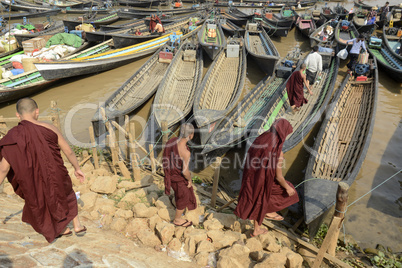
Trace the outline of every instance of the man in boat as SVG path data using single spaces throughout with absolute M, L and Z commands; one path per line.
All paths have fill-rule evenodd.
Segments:
M 300 66 L 300 70 L 297 70 L 293 72 L 288 81 L 286 85 L 287 92 L 290 104 L 293 110 L 296 111 L 304 104 L 307 103 L 307 99 L 305 99 L 303 90 L 305 85 L 311 96 L 312 95 L 313 95 L 309 84 L 306 78 L 305 72 L 306 68 L 306 64 L 304 63 Z
M 352 71 L 355 66 L 359 55 L 362 48 L 365 52 L 366 50 L 367 52 L 365 44 L 364 37 L 361 33 L 358 37 L 359 38 L 356 38 L 346 41 L 346 45 L 352 44 L 352 47 L 348 55 L 350 59 L 349 63 L 347 65 L 349 74 L 352 75 Z
M 313 52 L 308 55 L 306 61 L 305 60 L 306 68 L 306 78 L 311 86 L 314 84 L 317 73 L 322 71 L 322 57 L 318 52 L 319 48 L 317 45 L 313 47 Z
M 6 176 L 13 187 L 15 193 L 25 200 L 22 216 L 22 220 L 32 226 L 36 231 L 44 236 L 49 243 L 59 237 L 72 235 L 72 231 L 67 226 L 72 220 L 76 235 L 81 236 L 86 233 L 86 227 L 81 225 L 78 216 L 78 210 L 76 196 L 72 188 L 72 183 L 60 153 L 61 148 L 75 170 L 74 175 L 83 183 L 85 176 L 80 169 L 76 156 L 58 129 L 54 126 L 37 120 L 39 115 L 39 110 L 35 100 L 28 98 L 17 101 L 17 117 L 21 120 L 17 127 L 12 128 L 0 142 L 0 185 Z
M 163 27 L 161 23 L 158 22 L 155 27 L 154 29 L 154 33 L 158 34 L 163 33 L 165 32 Z
M 153 31 L 154 33 L 155 28 L 158 22 L 159 23 L 161 24 L 161 21 L 159 17 L 155 14 L 151 14 L 150 22 L 150 26 L 149 26 L 151 34 Z
M 261 225 L 264 219 L 282 221 L 284 218 L 280 215 L 277 212 L 299 201 L 298 196 L 294 187 L 290 182 L 286 181 L 282 173 L 283 159 L 283 155 L 282 148 L 287 136 L 293 131 L 292 127 L 286 119 L 279 119 L 275 121 L 270 129 L 259 136 L 253 143 L 247 153 L 237 207 L 234 212 L 239 218 L 254 220 L 254 229 L 252 237 L 269 232 L 265 229 L 261 229 Z
M 141 36 L 142 35 L 141 31 L 137 28 L 135 32 L 136 37 L 137 36 Z
M 163 167 L 165 175 L 164 184 L 165 182 L 165 194 L 169 196 L 171 187 L 174 191 L 176 206 L 176 211 L 175 218 L 173 222 L 174 225 L 179 226 L 188 227 L 192 225 L 192 221 L 185 220 L 181 217 L 185 209 L 192 210 L 197 207 L 196 200 L 192 184 L 192 179 L 189 167 L 190 156 L 191 156 L 187 143 L 194 137 L 194 128 L 192 124 L 185 123 L 181 125 L 179 137 L 172 138 L 166 143 L 163 155 Z

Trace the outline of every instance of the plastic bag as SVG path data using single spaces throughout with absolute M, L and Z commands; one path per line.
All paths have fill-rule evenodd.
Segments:
M 347 58 L 348 54 L 347 48 L 345 48 L 341 50 L 337 53 L 337 57 L 343 60 L 345 60 Z

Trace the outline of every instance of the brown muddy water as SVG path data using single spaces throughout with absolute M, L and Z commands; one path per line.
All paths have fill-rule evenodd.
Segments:
M 130 77 L 150 57 L 145 57 L 132 63 L 113 70 L 89 76 L 65 79 L 58 82 L 45 91 L 32 96 L 37 102 L 40 108 L 41 116 L 50 114 L 50 100 L 57 101 L 62 122 L 67 124 L 62 131 L 73 144 L 80 145 L 89 141 L 88 126 L 97 106 L 104 101 Z M 354 183 L 349 191 L 349 204 L 359 198 L 388 178 L 402 168 L 402 103 L 401 86 L 388 77 L 386 73 L 380 70 L 379 77 L 377 108 L 374 129 L 369 149 L 361 169 Z M 396 252 L 401 252 L 402 228 L 401 224 L 402 212 L 402 174 L 400 174 L 360 200 L 348 209 L 346 216 L 345 227 L 346 234 L 352 235 L 361 247 L 374 247 L 378 243 L 389 246 Z M 319 129 L 319 122 L 303 142 L 285 154 L 286 163 L 285 172 L 286 179 L 297 185 L 303 179 L 309 155 L 304 148 L 304 144 L 313 145 L 315 136 Z M 272 39 L 283 57 L 298 44 L 305 53 L 309 50 L 309 40 L 301 35 L 297 30 L 293 29 L 286 38 Z M 247 91 L 252 89 L 264 76 L 252 61 L 248 61 L 247 72 Z M 137 134 L 141 131 L 139 123 L 148 121 L 153 98 L 136 111 L 131 117 L 138 122 Z M 230 169 L 222 170 L 222 178 L 236 190 L 240 187 L 240 181 L 238 170 Z M 0 105 L 0 116 L 9 117 L 15 115 L 15 102 Z M 346 73 L 345 63 L 341 63 L 341 67 L 338 74 L 335 90 L 338 90 L 338 85 L 343 79 Z M 211 176 L 211 168 L 200 172 L 200 176 Z M 237 151 L 228 152 L 228 158 L 234 161 Z M 382 5 L 383 1 L 365 1 L 370 5 L 378 4 Z M 353 6 L 353 2 L 349 0 L 345 5 L 348 9 Z M 58 15 L 59 20 L 71 16 Z M 207 60 L 204 67 L 207 68 L 211 62 Z M 390 0 L 391 5 L 398 2 Z M 38 22 L 38 18 L 30 21 Z

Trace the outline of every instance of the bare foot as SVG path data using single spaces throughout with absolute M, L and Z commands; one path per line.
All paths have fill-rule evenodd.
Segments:
M 269 220 L 282 221 L 284 218 L 280 215 L 277 213 L 267 213 L 265 217 L 265 218 Z
M 74 230 L 77 234 L 78 231 L 78 233 L 84 230 L 85 229 L 87 228 L 84 226 L 80 226 L 82 225 L 75 227 L 74 226 Z
M 268 230 L 266 229 L 262 229 L 262 228 L 258 230 L 254 229 L 254 231 L 251 235 L 251 237 L 254 237 L 259 235 L 268 233 Z

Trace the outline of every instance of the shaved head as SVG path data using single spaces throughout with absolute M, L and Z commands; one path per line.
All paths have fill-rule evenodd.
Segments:
M 185 123 L 181 125 L 180 132 L 180 137 L 182 138 L 186 138 L 193 134 L 194 134 L 194 127 L 193 125 L 188 123 Z
M 32 99 L 30 98 L 24 98 L 17 101 L 16 107 L 17 113 L 21 115 L 33 113 L 38 107 L 37 103 Z

